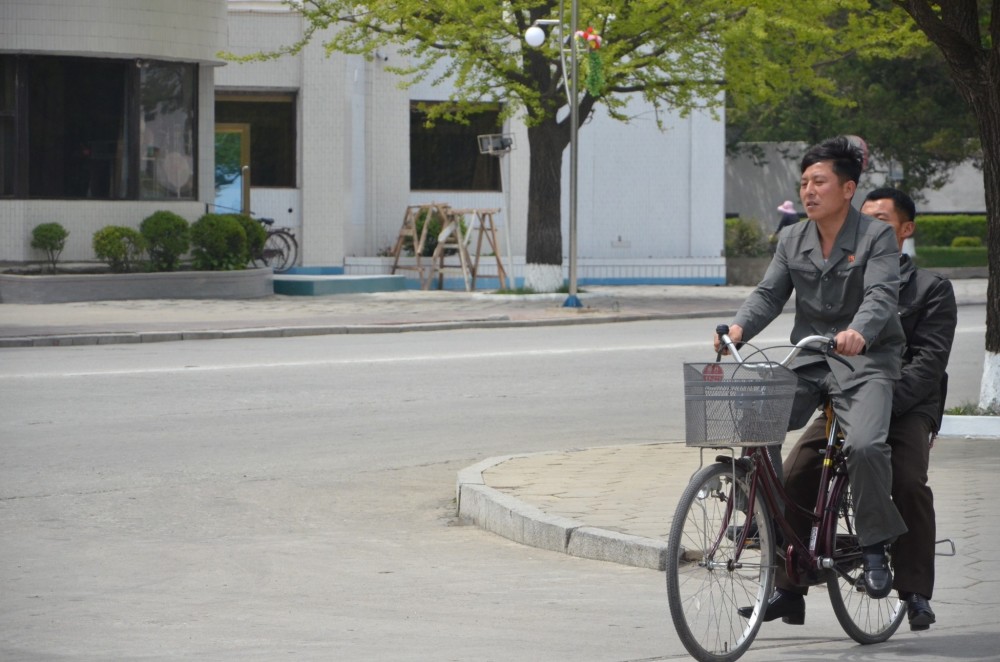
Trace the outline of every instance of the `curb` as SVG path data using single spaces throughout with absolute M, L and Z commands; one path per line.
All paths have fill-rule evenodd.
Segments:
M 481 528 L 521 544 L 578 557 L 662 571 L 666 566 L 666 542 L 592 527 L 568 518 L 551 515 L 486 485 L 481 474 L 490 468 L 515 458 L 546 454 L 538 453 L 493 457 L 459 471 L 456 488 L 457 508 L 458 517 Z
M 1000 416 L 973 416 L 945 415 L 942 419 L 941 429 L 938 437 L 989 437 L 1000 439 Z
M 723 310 L 713 310 L 677 313 L 589 314 L 585 316 L 514 320 L 504 316 L 462 320 L 419 323 L 274 327 L 261 327 L 219 330 L 108 332 L 0 337 L 0 348 L 12 348 L 145 343 L 188 340 L 202 340 L 293 337 L 322 335 L 396 333 L 466 329 L 505 328 L 616 323 L 732 316 L 735 312 L 735 307 Z

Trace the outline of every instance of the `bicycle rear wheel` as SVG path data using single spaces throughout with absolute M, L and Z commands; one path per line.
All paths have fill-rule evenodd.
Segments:
M 881 599 L 873 599 L 864 590 L 862 550 L 854 525 L 854 500 L 846 477 L 839 477 L 831 497 L 837 499 L 838 507 L 836 541 L 833 571 L 827 581 L 830 598 L 835 615 L 846 633 L 855 641 L 864 645 L 884 642 L 890 638 L 900 626 L 906 613 L 905 603 L 893 594 Z
M 259 259 L 254 262 L 259 262 L 266 266 L 270 266 L 275 273 L 279 273 L 287 270 L 292 263 L 290 260 L 292 253 L 292 248 L 284 232 L 278 231 L 273 231 L 268 233 Z
M 745 469 L 721 462 L 704 467 L 691 480 L 678 503 L 668 539 L 666 570 L 668 601 L 673 623 L 683 645 L 694 658 L 703 662 L 728 662 L 738 659 L 749 648 L 759 629 L 774 580 L 774 541 L 770 511 L 765 502 L 758 497 L 749 516 L 746 511 L 748 487 Z M 757 523 L 757 536 L 747 540 L 738 560 L 735 560 L 737 535 L 729 527 L 744 527 L 749 522 Z M 753 607 L 750 618 L 742 618 L 737 611 L 740 607 Z

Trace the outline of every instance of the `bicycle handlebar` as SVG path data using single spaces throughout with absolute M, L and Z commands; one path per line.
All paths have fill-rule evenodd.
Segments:
M 801 339 L 793 347 L 786 357 L 777 363 L 782 366 L 787 367 L 796 356 L 803 351 L 810 351 L 822 354 L 840 362 L 854 372 L 855 368 L 850 362 L 835 353 L 836 345 L 835 339 L 820 335 L 812 335 Z M 721 324 L 716 327 L 716 332 L 722 343 L 738 363 L 753 366 L 756 364 L 747 364 L 740 354 L 737 346 L 729 336 L 729 325 Z M 820 348 L 811 346 L 821 344 Z

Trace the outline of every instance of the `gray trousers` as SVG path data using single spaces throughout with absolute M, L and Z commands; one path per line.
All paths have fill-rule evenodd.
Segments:
M 825 363 L 809 364 L 795 371 L 799 378 L 789 429 L 794 430 L 804 427 L 818 407 L 829 397 L 846 436 L 845 448 L 849 478 L 855 501 L 855 523 L 861 544 L 891 543 L 908 530 L 891 497 L 892 475 L 891 450 L 887 439 L 891 414 L 893 383 L 890 379 L 873 379 L 846 391 L 841 389 L 836 379 Z

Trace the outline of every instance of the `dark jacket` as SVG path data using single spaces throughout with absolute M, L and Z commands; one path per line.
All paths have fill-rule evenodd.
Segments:
M 924 414 L 933 421 L 935 431 L 939 430 L 947 389 L 947 366 L 957 323 L 957 306 L 952 284 L 946 278 L 925 269 L 916 268 L 907 255 L 900 258 L 900 274 L 899 315 L 906 338 L 901 378 L 895 385 L 893 403 L 893 417 L 912 412 Z
M 797 213 L 783 213 L 781 218 L 775 231 L 775 233 L 779 233 L 785 227 L 796 224 L 801 220 Z

